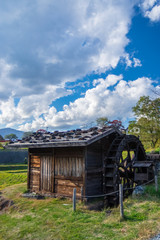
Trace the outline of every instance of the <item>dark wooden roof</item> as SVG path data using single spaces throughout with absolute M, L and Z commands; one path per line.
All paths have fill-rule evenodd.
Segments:
M 88 145 L 105 137 L 115 132 L 116 132 L 120 135 L 122 134 L 119 130 L 114 127 L 105 127 L 100 129 L 96 127 L 94 127 L 87 130 L 83 130 L 79 129 L 63 132 L 56 131 L 52 133 L 48 132 L 45 133 L 39 132 L 34 133 L 30 136 L 17 142 L 11 143 L 7 146 L 10 148 L 38 148 L 55 147 L 59 147 L 80 146 L 84 146 Z

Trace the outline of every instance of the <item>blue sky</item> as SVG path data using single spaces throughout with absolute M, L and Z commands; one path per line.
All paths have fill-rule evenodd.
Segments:
M 67 0 L 67 5 L 65 0 L 38 0 L 30 1 L 26 0 L 4 1 L 0 0 L 0 107 L 0 128 L 10 127 L 25 131 L 34 131 L 41 128 L 52 130 L 57 129 L 68 129 L 92 125 L 98 117 L 107 117 L 111 120 L 119 119 L 127 126 L 128 121 L 134 118 L 132 108 L 143 94 L 154 98 L 153 90 L 159 90 L 160 76 L 160 2 L 156 0 L 76 0 Z

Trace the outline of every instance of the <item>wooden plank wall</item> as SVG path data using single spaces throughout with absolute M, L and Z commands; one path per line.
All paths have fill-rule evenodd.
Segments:
M 86 195 L 98 195 L 103 193 L 103 179 L 102 175 L 103 171 L 102 154 L 102 148 L 101 141 L 97 142 L 96 142 L 88 146 L 86 150 L 87 151 L 86 156 L 87 156 L 86 163 Z
M 83 157 L 71 157 L 67 156 L 63 157 L 58 157 L 58 155 L 55 159 L 55 175 L 58 176 L 63 176 L 68 177 L 66 176 L 75 177 L 82 177 L 83 167 Z
M 59 195 L 71 197 L 73 196 L 73 189 L 76 188 L 76 196 L 80 198 L 81 196 L 81 187 L 83 186 L 83 182 L 82 179 L 76 180 L 78 179 L 73 179 L 71 178 L 67 180 L 68 179 L 57 177 L 55 177 L 55 192 Z
M 45 148 L 43 149 L 30 148 L 29 151 L 29 160 L 28 165 L 29 169 L 28 170 L 29 175 L 28 178 L 28 189 L 31 191 L 39 193 L 42 189 L 41 184 L 42 181 L 41 176 L 42 176 L 41 171 L 45 171 L 43 167 L 41 165 L 43 157 L 44 155 L 44 159 L 46 156 L 51 157 L 52 157 L 52 153 L 53 151 L 54 150 Z M 46 169 L 48 172 L 47 168 Z
M 81 188 L 83 185 L 83 173 L 84 169 L 83 165 L 84 159 L 84 152 L 83 148 L 59 148 L 55 149 L 55 192 L 61 195 L 68 196 L 72 196 L 73 192 L 73 188 L 77 188 L 77 197 L 80 197 L 81 192 Z
M 98 195 L 103 194 L 103 159 L 106 155 L 110 146 L 112 142 L 115 137 L 115 133 L 114 133 L 86 147 L 86 170 L 85 168 L 86 176 L 86 195 Z
M 30 173 L 29 180 L 29 186 L 30 190 L 35 192 L 39 192 L 40 182 L 40 156 L 32 155 L 30 155 L 30 168 L 29 175 Z
M 40 180 L 41 178 L 40 185 L 40 190 L 46 192 L 52 192 L 52 170 L 53 166 L 52 165 L 52 161 L 53 157 L 51 156 L 43 155 L 45 156 L 41 156 L 41 169 Z
M 84 150 L 81 146 L 80 148 L 72 147 L 74 148 L 60 148 L 50 149 L 35 149 L 30 149 L 29 180 L 29 190 L 42 193 L 51 193 L 66 196 L 72 196 L 73 192 L 73 188 L 77 188 L 77 197 L 81 197 L 81 188 L 83 185 L 84 161 Z

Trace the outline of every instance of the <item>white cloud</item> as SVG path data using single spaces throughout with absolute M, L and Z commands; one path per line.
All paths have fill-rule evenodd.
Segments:
M 1 113 L 0 118 L 0 124 L 7 123 L 7 122 L 11 123 L 13 120 L 14 122 L 14 120 L 16 116 L 16 110 L 13 97 L 11 97 L 6 101 L 0 102 L 0 109 Z
M 158 1 L 156 0 L 143 0 L 142 5 L 141 3 L 141 8 L 142 6 L 143 10 L 147 11 L 145 10 L 148 10 L 154 6 L 154 4 Z
M 41 128 L 41 127 L 62 128 L 89 122 L 94 120 L 99 116 L 107 115 L 110 119 L 119 117 L 123 118 L 131 116 L 131 106 L 133 106 L 141 95 L 148 94 L 152 81 L 147 78 L 141 78 L 131 82 L 124 81 L 122 76 L 109 75 L 106 79 L 101 78 L 93 81 L 93 88 L 86 91 L 84 96 L 67 105 L 63 105 L 63 111 L 58 112 L 51 103 L 58 98 L 72 94 L 73 91 L 65 89 L 65 83 L 72 82 L 82 78 L 91 73 L 102 73 L 109 69 L 115 68 L 122 57 L 128 67 L 134 67 L 141 66 L 140 60 L 132 56 L 124 50 L 129 42 L 127 35 L 130 27 L 134 6 L 138 0 L 118 0 L 114 1 L 110 0 L 68 0 L 67 4 L 62 0 L 41 0 L 31 1 L 29 5 L 27 0 L 15 0 L 13 4 L 10 0 L 0 1 L 1 6 L 0 13 L 0 43 L 1 47 L 0 56 L 0 125 L 13 126 L 17 126 L 21 125 L 20 129 L 27 130 Z M 157 1 L 149 0 L 145 0 L 141 6 L 145 15 L 155 22 L 159 19 L 159 8 Z
M 42 114 L 47 112 L 49 108 L 49 106 L 52 102 L 53 101 L 61 97 L 70 95 L 73 92 L 70 90 L 66 90 L 63 88 L 51 86 L 47 86 L 44 92 L 46 94 L 42 95 L 44 94 L 31 95 L 27 97 L 22 97 L 19 102 L 17 107 L 19 115 L 22 115 L 23 117 L 28 118 L 32 117 L 36 118 Z
M 22 125 L 20 129 L 25 130 L 36 129 L 40 127 L 48 127 L 53 129 L 58 128 L 67 128 L 72 127 L 75 125 L 80 125 L 94 121 L 97 117 L 106 116 L 111 119 L 115 119 L 119 118 L 124 121 L 128 118 L 133 117 L 132 108 L 136 103 L 141 95 L 151 95 L 152 81 L 151 79 L 143 77 L 133 81 L 128 82 L 124 80 L 122 75 L 118 76 L 114 75 L 108 75 L 107 79 L 99 79 L 94 81 L 94 88 L 87 90 L 85 96 L 76 100 L 68 105 L 64 105 L 63 111 L 57 112 L 55 108 L 51 107 L 45 115 L 36 119 L 30 124 Z M 109 90 L 111 86 L 113 89 Z
M 122 58 L 122 60 L 124 60 L 126 64 L 127 67 L 131 67 L 132 65 L 132 61 L 130 56 L 127 52 Z
M 142 5 L 141 3 L 141 8 L 145 17 L 148 17 L 151 21 L 155 22 L 160 21 L 160 4 L 158 0 L 143 0 Z
M 98 73 L 105 72 L 107 69 L 116 67 L 120 59 L 125 53 L 125 48 L 129 41 L 126 35 L 129 29 L 133 12 L 134 1 L 122 0 L 113 1 L 109 0 L 68 0 L 66 5 L 63 0 L 51 1 L 49 0 L 31 1 L 29 5 L 27 0 L 15 0 L 13 4 L 8 0 L 4 1 L 0 0 L 1 7 L 0 12 L 1 17 L 0 24 L 0 41 L 1 47 L 0 58 L 7 65 L 11 66 L 7 73 L 7 79 L 8 83 L 3 83 L 3 76 L 0 77 L 0 81 L 7 91 L 3 93 L 3 97 L 8 98 L 10 92 L 14 91 L 15 96 L 21 97 L 36 94 L 42 92 L 45 86 L 50 85 L 55 85 L 69 81 L 74 81 L 85 76 L 93 71 Z M 0 94 L 0 100 L 2 97 Z
M 125 62 L 127 67 L 139 67 L 137 66 L 141 67 L 142 65 L 140 59 L 138 59 L 132 56 L 129 55 L 131 54 L 125 53 L 123 57 L 122 56 L 122 61 L 124 61 Z
M 39 94 L 35 95 L 35 94 L 29 96 L 25 96 L 21 98 L 17 104 L 15 104 L 14 99 L 14 95 L 10 96 L 8 100 L 2 101 L 0 103 L 0 124 L 6 124 L 7 127 L 16 126 L 26 121 L 30 121 L 32 119 L 38 119 L 38 117 L 42 114 L 47 113 L 49 110 L 49 106 L 52 102 L 53 101 L 63 96 L 67 96 L 71 94 L 72 92 L 71 90 L 67 90 L 63 87 L 53 86 L 47 86 L 44 92 L 46 94 Z
M 94 95 L 95 89 L 107 88 L 107 84 L 102 78 L 93 90 L 88 90 L 83 98 L 79 99 L 68 106 L 64 106 L 64 111 L 56 113 L 54 107 L 50 108 L 50 106 L 55 99 L 71 94 L 73 91 L 65 89 L 65 83 L 69 82 L 73 82 L 84 77 L 89 74 L 93 73 L 103 73 L 108 69 L 115 68 L 121 58 L 126 55 L 125 48 L 129 41 L 127 34 L 129 30 L 133 13 L 134 6 L 137 1 L 119 0 L 114 1 L 110 0 L 68 0 L 67 4 L 62 0 L 41 0 L 31 1 L 28 5 L 28 0 L 15 0 L 13 4 L 10 0 L 0 0 L 0 30 L 0 43 L 1 47 L 0 56 L 0 124 L 8 126 L 17 126 L 26 122 L 32 122 L 32 127 L 49 124 L 52 125 L 52 115 L 55 115 L 55 125 L 59 123 L 64 124 L 64 120 L 68 121 L 72 118 L 74 123 L 81 122 L 84 116 L 80 117 L 80 121 L 72 114 L 72 108 L 78 115 L 80 103 L 83 112 L 87 108 L 89 112 L 90 118 L 93 118 L 95 106 L 98 106 L 100 99 Z M 88 95 L 97 100 L 94 103 L 88 99 Z M 106 90 L 102 95 L 107 95 L 109 90 Z M 114 78 L 113 82 L 119 81 Z M 45 116 L 42 119 L 41 115 Z
M 151 11 L 147 11 L 145 15 L 147 18 L 148 16 L 151 21 L 160 21 L 160 5 L 157 5 L 153 7 Z
M 142 65 L 140 60 L 136 58 L 133 58 L 134 67 L 139 67 L 137 66 L 141 67 Z

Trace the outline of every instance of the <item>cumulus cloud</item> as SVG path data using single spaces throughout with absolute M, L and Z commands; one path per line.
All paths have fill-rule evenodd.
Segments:
M 94 87 L 86 91 L 85 96 L 78 99 L 68 105 L 63 105 L 63 111 L 57 112 L 55 108 L 51 107 L 43 116 L 33 120 L 29 125 L 29 123 L 21 125 L 20 129 L 26 131 L 32 129 L 36 129 L 40 127 L 48 127 L 52 129 L 61 128 L 69 128 L 75 125 L 82 125 L 94 121 L 97 117 L 106 116 L 110 119 L 115 119 L 119 118 L 124 121 L 128 118 L 133 117 L 132 108 L 136 103 L 141 95 L 150 95 L 153 81 L 151 79 L 143 77 L 137 79 L 133 81 L 128 82 L 124 80 L 122 75 L 117 76 L 115 75 L 109 75 L 106 79 L 99 79 L 93 81 Z
M 143 0 L 142 5 L 141 3 L 141 8 L 145 17 L 148 17 L 151 21 L 156 22 L 160 21 L 160 2 L 157 0 Z
M 141 67 L 142 65 L 141 61 L 139 59 L 135 58 L 133 58 L 133 63 L 134 67 Z
M 1 17 L 0 24 L 0 42 L 1 48 L 0 57 L 3 70 L 6 75 L 5 77 L 10 84 L 4 84 L 2 75 L 0 79 L 6 89 L 9 85 L 8 91 L 4 92 L 3 97 L 8 98 L 8 93 L 12 91 L 19 97 L 32 94 L 43 93 L 45 85 L 55 85 L 69 81 L 74 81 L 93 71 L 101 73 L 107 69 L 116 67 L 121 56 L 125 54 L 125 47 L 129 41 L 126 36 L 130 26 L 133 9 L 134 1 L 123 0 L 110 1 L 112 0 L 92 0 L 80 0 L 76 1 L 72 0 L 68 0 L 67 3 L 63 0 L 54 1 L 48 0 L 32 1 L 28 4 L 28 0 L 15 0 L 13 4 L 10 0 L 4 1 L 0 0 L 1 6 L 0 13 Z M 18 86 L 16 89 L 14 86 Z
M 147 11 L 145 15 L 145 16 L 150 18 L 151 21 L 160 21 L 160 5 L 157 5 L 153 7 L 151 11 Z
M 103 79 L 96 83 L 94 88 L 85 93 L 85 97 L 65 106 L 63 112 L 57 112 L 55 108 L 49 106 L 58 98 L 72 94 L 72 90 L 66 90 L 65 84 L 80 79 L 82 80 L 86 75 L 94 73 L 102 74 L 107 70 L 116 67 L 121 58 L 125 58 L 126 54 L 125 48 L 129 41 L 127 34 L 129 30 L 133 13 L 134 6 L 138 0 L 91 0 L 68 0 L 67 5 L 65 0 L 37 0 L 28 2 L 28 0 L 16 0 L 13 2 L 9 0 L 0 0 L 0 30 L 0 44 L 1 48 L 0 55 L 0 125 L 15 126 L 29 122 L 27 126 L 33 128 L 39 125 L 46 125 L 53 126 L 53 122 L 52 117 L 54 116 L 54 122 L 56 126 L 62 126 L 65 121 L 72 119 L 71 123 L 82 122 L 83 116 L 79 120 L 75 117 L 79 112 L 80 105 L 83 112 L 87 107 L 90 115 L 89 119 L 94 117 L 94 110 L 99 103 L 100 99 L 94 95 L 94 91 L 107 86 Z M 96 100 L 95 102 L 89 101 L 88 96 L 93 98 L 93 94 Z M 107 95 L 109 90 L 106 89 L 104 94 Z M 130 56 L 128 54 L 128 64 L 130 60 Z M 75 115 L 71 112 L 75 109 Z M 106 81 L 111 81 L 109 77 Z M 87 83 L 90 87 L 91 82 Z M 134 62 L 132 58 L 132 67 Z M 82 84 L 85 88 L 85 83 Z
M 157 1 L 158 0 L 143 0 L 141 4 L 141 8 L 142 6 L 143 10 L 147 10 L 153 7 L 154 5 Z
M 1 6 L 0 11 L 0 43 L 1 47 L 0 56 L 0 126 L 5 125 L 9 127 L 18 127 L 25 131 L 48 127 L 52 129 L 57 128 L 68 128 L 75 125 L 81 125 L 93 121 L 100 116 L 106 116 L 111 119 L 118 118 L 125 119 L 132 116 L 131 108 L 137 101 L 141 95 L 150 94 L 150 89 L 152 84 L 152 80 L 144 77 L 128 82 L 124 80 L 122 75 L 109 75 L 106 79 L 100 78 L 89 82 L 85 80 L 74 84 L 72 83 L 78 79 L 82 79 L 87 75 L 93 73 L 101 74 L 105 72 L 109 69 L 116 68 L 119 61 L 123 59 L 127 67 L 136 67 L 141 66 L 141 61 L 125 51 L 125 48 L 129 42 L 127 35 L 130 27 L 134 6 L 139 0 L 91 0 L 68 0 L 67 5 L 65 0 L 37 0 L 28 2 L 28 0 L 15 0 L 13 4 L 10 0 L 0 1 Z M 85 92 L 83 97 L 77 99 L 64 106 L 62 111 L 57 111 L 53 104 L 56 99 L 72 94 L 74 90 L 65 89 L 66 83 L 71 83 L 70 89 L 80 86 L 90 88 Z M 154 21 L 159 21 L 159 6 L 157 0 L 143 0 L 141 5 L 144 15 Z
M 122 62 L 125 62 L 127 68 L 128 67 L 141 67 L 142 65 L 140 59 L 138 59 L 132 56 L 128 53 L 125 53 L 123 57 L 121 59 Z M 134 55 L 133 53 L 132 55 Z
M 26 121 L 31 121 L 31 119 L 37 119 L 40 115 L 48 112 L 49 110 L 49 106 L 52 102 L 53 101 L 61 97 L 70 95 L 72 92 L 71 90 L 67 90 L 63 87 L 57 86 L 47 86 L 45 90 L 45 94 L 43 95 L 36 93 L 38 94 L 32 94 L 29 96 L 25 96 L 23 97 L 16 103 L 12 94 L 9 98 L 9 99 L 2 101 L 0 101 L 0 124 L 6 124 L 7 127 L 10 127 L 17 126 L 22 123 Z

